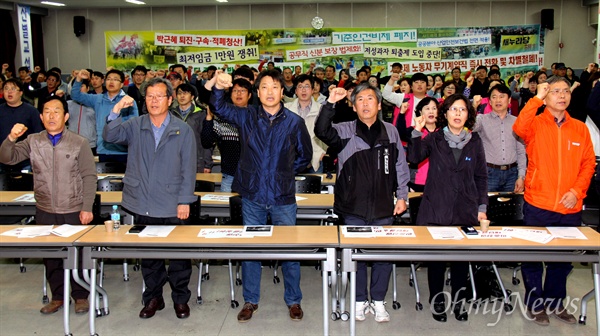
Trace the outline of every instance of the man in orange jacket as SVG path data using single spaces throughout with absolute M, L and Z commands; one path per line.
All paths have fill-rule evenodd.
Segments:
M 584 123 L 571 117 L 566 110 L 571 100 L 570 83 L 563 77 L 553 76 L 545 83 L 538 85 L 537 95 L 528 102 L 522 110 L 513 127 L 514 132 L 525 141 L 529 161 L 525 181 L 525 202 L 523 210 L 525 224 L 533 226 L 579 226 L 581 222 L 581 211 L 583 202 L 595 168 L 595 157 L 590 135 Z M 543 263 L 523 263 L 522 267 L 528 318 L 539 325 L 549 325 L 549 314 L 568 324 L 576 324 L 576 319 L 563 307 L 563 300 L 566 296 L 566 279 L 572 268 L 571 263 L 546 263 L 546 279 L 542 287 Z M 545 104 L 543 112 L 537 112 Z

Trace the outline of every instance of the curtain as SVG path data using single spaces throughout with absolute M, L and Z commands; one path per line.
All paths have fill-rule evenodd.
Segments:
M 8 63 L 10 68 L 15 75 L 15 68 L 14 63 L 17 46 L 17 39 L 15 31 L 13 25 L 13 19 L 10 11 L 6 10 L 0 10 L 0 64 Z
M 41 70 L 45 70 L 45 64 L 44 49 L 43 38 L 42 15 L 31 14 L 31 24 L 33 49 L 33 59 L 34 65 L 40 66 Z

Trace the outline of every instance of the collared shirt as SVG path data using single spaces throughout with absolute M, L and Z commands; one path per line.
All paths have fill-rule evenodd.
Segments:
M 165 119 L 162 124 L 159 127 L 155 126 L 151 121 L 151 125 L 154 136 L 155 142 L 155 150 L 156 150 L 164 132 L 165 131 L 167 126 L 170 122 L 171 118 L 170 113 L 167 113 L 167 115 Z
M 312 105 L 312 100 L 309 100 L 309 104 L 304 108 L 303 109 L 301 105 L 299 100 L 298 103 L 298 114 L 303 118 L 301 119 L 306 119 L 311 109 Z
M 498 165 L 508 165 L 517 162 L 519 176 L 525 176 L 526 168 L 526 158 L 525 147 L 522 141 L 513 131 L 513 126 L 516 120 L 515 116 L 508 114 L 502 119 L 497 113 L 493 111 L 487 114 L 478 115 L 473 131 L 479 133 L 483 144 L 487 163 Z
M 185 120 L 187 116 L 190 112 L 194 106 L 192 103 L 187 109 L 184 110 L 183 111 L 179 105 L 179 112 L 182 117 L 183 120 Z
M 52 143 L 53 146 L 57 146 L 56 145 L 61 138 L 63 134 L 63 132 L 59 133 L 55 135 L 52 135 L 48 133 L 47 135 L 49 139 Z
M 566 120 L 566 118 L 565 117 L 561 118 L 563 119 L 559 121 L 558 118 L 554 117 L 554 120 L 558 127 L 561 127 L 562 125 Z

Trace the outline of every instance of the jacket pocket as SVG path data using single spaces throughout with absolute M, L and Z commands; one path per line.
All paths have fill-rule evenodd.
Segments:
M 241 167 L 240 172 L 240 177 L 236 176 L 238 179 L 239 186 L 247 192 L 250 193 L 256 193 L 258 189 L 258 182 L 254 170 L 245 169 L 244 167 Z
M 140 184 L 139 180 L 129 176 L 124 176 L 122 181 L 124 182 L 123 191 L 124 196 L 126 194 L 133 199 L 137 199 L 138 197 L 137 192 L 139 191 L 138 188 Z

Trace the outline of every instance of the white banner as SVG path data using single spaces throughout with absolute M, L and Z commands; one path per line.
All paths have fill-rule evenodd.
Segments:
M 435 38 L 419 39 L 417 43 L 417 47 L 455 47 L 473 45 L 486 45 L 491 43 L 491 34 L 483 34 L 479 35 L 456 37 Z
M 183 53 L 176 53 L 178 63 L 187 64 L 212 64 L 213 62 L 222 63 L 230 63 L 240 61 L 259 60 L 258 49 L 257 45 L 244 47 L 219 50 L 206 50 L 197 52 Z
M 157 46 L 181 46 L 204 47 L 211 47 L 226 48 L 241 47 L 245 46 L 245 36 L 233 36 L 211 35 L 198 35 L 184 34 L 162 33 L 156 32 L 154 44 Z
M 383 43 L 406 42 L 413 42 L 417 41 L 417 29 L 413 29 L 409 30 L 398 30 L 374 32 L 332 32 L 332 44 L 346 44 L 369 43 Z
M 357 45 L 349 45 L 339 46 L 323 47 L 308 49 L 286 50 L 286 59 L 288 62 L 290 61 L 333 56 L 339 55 L 364 54 L 363 44 Z
M 34 65 L 33 60 L 33 45 L 31 28 L 30 7 L 28 6 L 17 4 L 18 18 L 19 37 L 20 45 L 20 51 L 22 63 L 22 66 L 26 66 L 30 69 L 33 69 Z

